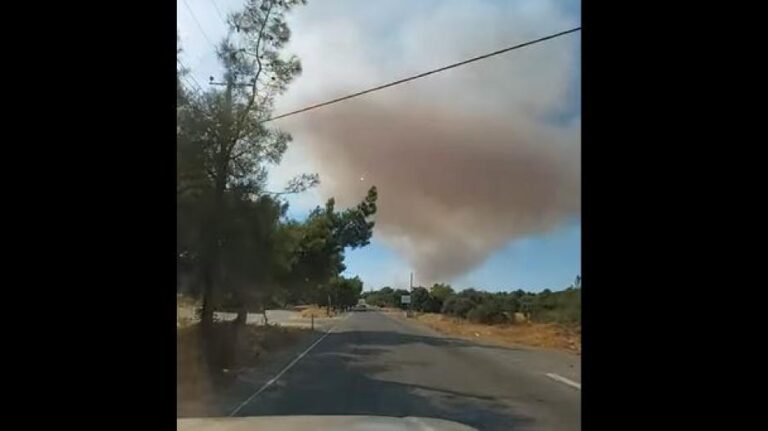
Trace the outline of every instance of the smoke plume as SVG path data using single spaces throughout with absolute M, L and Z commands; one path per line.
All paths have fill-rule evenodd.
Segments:
M 321 184 L 316 193 L 322 198 L 335 197 L 340 206 L 356 204 L 372 184 L 378 186 L 379 198 L 375 237 L 394 248 L 412 264 L 422 282 L 445 280 L 464 274 L 516 238 L 545 232 L 580 213 L 580 120 L 577 106 L 573 115 L 563 114 L 577 87 L 578 58 L 577 37 L 547 42 L 478 63 L 279 121 L 279 126 L 293 134 L 292 152 L 312 161 L 312 170 L 320 174 Z M 304 72 L 284 105 L 295 108 L 379 83 L 567 28 L 572 22 L 560 16 L 553 2 L 550 8 L 507 9 L 456 10 L 458 3 L 433 13 L 428 25 L 406 25 L 382 53 L 387 58 L 378 69 L 370 51 L 358 50 L 367 36 L 359 23 L 334 22 L 332 28 L 356 42 L 327 40 L 326 27 L 306 24 L 307 38 L 293 46 L 304 62 Z M 469 29 L 460 36 L 449 30 L 459 22 Z M 329 54 L 318 49 L 323 40 L 338 49 Z M 547 25 L 536 27 L 534 19 L 548 18 Z M 485 25 L 471 28 L 473 20 Z M 521 22 L 512 27 L 505 22 Z

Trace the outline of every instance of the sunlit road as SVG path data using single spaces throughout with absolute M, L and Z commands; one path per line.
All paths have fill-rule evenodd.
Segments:
M 433 417 L 453 420 L 485 430 L 504 429 L 580 430 L 580 390 L 551 378 L 547 373 L 553 373 L 573 380 L 580 379 L 579 356 L 549 352 L 483 346 L 442 336 L 419 325 L 377 312 L 352 313 L 273 384 L 240 408 L 235 416 L 288 415 L 372 415 Z

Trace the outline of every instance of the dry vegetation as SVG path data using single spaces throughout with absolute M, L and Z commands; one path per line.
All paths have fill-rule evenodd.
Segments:
M 212 399 L 218 390 L 226 388 L 236 375 L 239 369 L 255 367 L 269 354 L 287 347 L 300 340 L 309 331 L 304 329 L 283 327 L 272 325 L 266 326 L 246 325 L 234 330 L 232 322 L 216 323 L 213 328 L 213 335 L 208 338 L 206 343 L 202 337 L 199 323 L 177 329 L 177 404 L 197 405 L 200 409 L 209 404 L 206 400 Z
M 195 317 L 195 309 L 199 306 L 199 302 L 191 298 L 177 294 L 177 328 L 182 327 L 187 327 L 194 323 L 197 319 Z
M 581 332 L 578 326 L 567 326 L 551 323 L 540 323 L 524 322 L 508 325 L 489 325 L 472 323 L 466 320 L 433 313 L 416 314 L 413 319 L 439 332 L 449 335 L 472 340 L 488 342 L 510 347 L 523 345 L 528 346 L 566 350 L 580 354 L 581 350 Z
M 295 309 L 301 313 L 301 318 L 309 318 L 313 316 L 316 318 L 321 318 L 328 317 L 328 313 L 326 307 L 321 307 L 317 305 L 304 305 L 306 306 L 295 307 Z M 330 314 L 331 318 L 336 315 L 335 311 L 331 309 Z

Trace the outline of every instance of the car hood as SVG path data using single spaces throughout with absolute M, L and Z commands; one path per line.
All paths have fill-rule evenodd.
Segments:
M 459 423 L 440 419 L 415 417 L 354 416 L 319 416 L 304 415 L 300 416 L 272 416 L 217 418 L 183 418 L 177 419 L 177 431 L 247 431 L 260 430 L 283 431 L 477 431 L 476 429 Z

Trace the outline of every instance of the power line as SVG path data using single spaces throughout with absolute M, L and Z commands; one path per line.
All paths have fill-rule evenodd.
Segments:
M 193 85 L 192 81 L 191 83 L 187 76 L 181 76 L 181 78 L 187 85 L 187 89 L 192 92 L 198 95 L 201 95 L 201 91 L 199 86 L 195 85 Z
M 569 34 L 581 30 L 580 26 L 571 29 L 519 44 L 489 53 L 478 56 L 459 62 L 425 72 L 365 90 L 317 104 L 283 114 L 261 121 L 263 123 L 290 116 L 332 104 L 397 85 L 450 69 L 461 66 L 507 52 L 516 49 L 521 48 Z
M 189 76 L 195 83 L 199 89 L 202 89 L 202 87 L 196 79 L 191 73 Z M 184 70 L 190 70 L 191 72 L 191 69 L 185 66 L 185 65 L 181 60 L 177 58 L 177 62 L 181 65 Z
M 193 80 L 196 85 L 196 88 L 198 92 L 203 92 L 202 87 L 191 72 L 188 76 Z M 182 70 L 192 70 L 188 68 L 187 68 L 181 60 L 177 58 L 177 61 L 182 68 Z M 187 83 L 191 85 L 187 79 L 187 74 L 182 76 L 184 78 Z
M 183 2 L 200 30 L 205 39 L 209 42 L 214 49 L 216 49 L 216 45 L 212 43 L 210 38 L 208 37 L 200 23 L 196 17 L 193 11 L 187 2 L 187 0 L 183 0 Z
M 226 21 L 221 14 L 217 4 L 215 0 L 211 0 L 211 1 L 213 4 L 217 14 L 222 21 L 225 25 L 226 27 Z
M 187 78 L 188 77 L 182 77 L 182 78 L 189 88 L 193 93 L 199 96 L 201 96 L 201 91 L 199 87 L 195 85 L 192 84 Z

